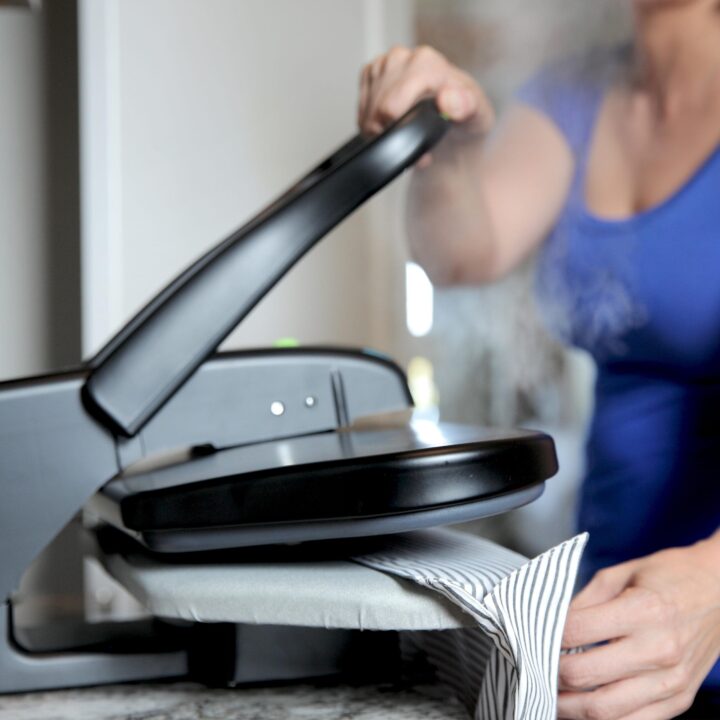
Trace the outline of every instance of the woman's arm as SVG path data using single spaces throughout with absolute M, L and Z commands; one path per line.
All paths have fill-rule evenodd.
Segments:
M 561 657 L 558 717 L 567 720 L 669 720 L 689 708 L 702 682 L 720 655 L 720 534 L 720 530 L 711 537 L 690 547 L 671 549 L 601 571 L 574 600 L 567 620 L 563 643 L 567 649 L 604 643 L 583 653 Z
M 515 104 L 493 130 L 494 112 L 481 88 L 471 77 L 448 62 L 443 56 L 430 48 L 396 48 L 371 63 L 363 70 L 359 122 L 362 129 L 373 134 L 400 116 L 422 96 L 434 93 L 439 108 L 458 124 L 431 157 L 422 160 L 414 172 L 408 202 L 408 229 L 411 253 L 437 284 L 471 283 L 493 280 L 512 270 L 542 241 L 560 213 L 572 178 L 573 160 L 569 146 L 551 120 L 528 106 Z

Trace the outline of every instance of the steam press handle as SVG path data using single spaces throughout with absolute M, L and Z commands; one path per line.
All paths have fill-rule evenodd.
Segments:
M 441 139 L 448 126 L 431 100 L 422 101 L 379 137 L 369 141 L 354 138 L 248 223 L 203 256 L 167 286 L 107 344 L 92 361 L 82 395 L 87 408 L 101 423 L 120 435 L 131 437 L 160 409 L 273 286 L 321 238 L 369 198 L 415 162 Z

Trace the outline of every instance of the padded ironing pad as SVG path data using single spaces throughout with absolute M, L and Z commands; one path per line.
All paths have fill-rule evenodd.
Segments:
M 155 616 L 190 621 L 376 630 L 441 630 L 471 625 L 473 619 L 432 591 L 348 561 L 250 563 L 236 564 L 165 564 L 141 555 L 112 555 L 104 559 L 105 567 L 123 585 Z

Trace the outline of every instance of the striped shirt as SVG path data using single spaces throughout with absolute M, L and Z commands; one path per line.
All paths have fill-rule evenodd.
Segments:
M 422 651 L 437 672 L 438 678 L 451 688 L 456 696 L 477 720 L 557 720 L 557 678 L 563 628 L 587 535 L 580 535 L 550 550 L 529 562 L 524 557 L 485 540 L 457 531 L 439 529 L 396 536 L 382 551 L 354 558 L 357 563 L 409 580 L 440 593 L 473 617 L 478 628 L 408 634 L 404 640 L 406 652 Z

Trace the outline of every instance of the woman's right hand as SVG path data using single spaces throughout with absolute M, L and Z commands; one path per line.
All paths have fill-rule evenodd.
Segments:
M 494 111 L 484 92 L 471 76 L 450 63 L 443 55 L 431 47 L 421 46 L 413 49 L 397 46 L 367 64 L 362 71 L 360 97 L 358 111 L 358 123 L 362 132 L 375 136 L 404 114 L 423 97 L 434 96 L 439 111 L 459 125 L 461 132 L 453 133 L 454 140 L 463 143 L 484 138 L 492 126 L 494 119 Z

